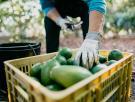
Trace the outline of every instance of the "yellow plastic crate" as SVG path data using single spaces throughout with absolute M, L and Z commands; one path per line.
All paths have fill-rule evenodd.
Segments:
M 129 101 L 131 80 L 131 74 L 133 66 L 133 54 L 124 52 L 124 58 L 119 61 L 116 63 L 103 70 L 88 78 L 62 91 L 58 92 L 54 92 L 49 90 L 43 86 L 38 82 L 34 80 L 30 77 L 28 76 L 31 68 L 33 64 L 40 62 L 46 61 L 50 59 L 57 54 L 55 53 L 47 54 L 31 57 L 18 59 L 7 61 L 5 62 L 5 66 L 6 76 L 8 88 L 9 98 L 10 102 L 127 102 Z M 109 51 L 100 51 L 100 54 L 106 56 L 108 55 Z M 77 51 L 73 51 L 74 54 Z

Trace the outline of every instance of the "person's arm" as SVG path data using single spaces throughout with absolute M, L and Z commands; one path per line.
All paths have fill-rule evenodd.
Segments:
M 47 16 L 55 22 L 58 17 L 60 17 L 60 15 L 57 10 L 56 10 L 54 6 L 54 2 L 53 2 L 50 0 L 40 0 L 41 7 L 43 12 L 45 15 L 46 16 Z
M 106 7 L 105 0 L 88 0 L 89 12 L 89 31 L 87 32 L 100 32 L 101 33 L 103 29 L 104 19 L 104 15 L 106 11 Z
M 40 0 L 40 4 L 43 12 L 45 15 L 46 17 L 48 13 L 48 12 L 54 8 L 54 2 L 51 0 Z
M 104 16 L 106 9 L 105 4 L 105 0 L 88 0 L 88 3 L 87 1 L 89 8 L 89 28 L 88 33 L 87 33 L 83 43 L 82 44 L 78 52 L 77 52 L 75 60 L 79 63 L 83 62 L 82 63 L 82 65 L 87 68 L 89 69 L 90 68 L 94 65 L 93 64 L 98 62 L 98 53 L 100 40 L 102 36 L 101 35 L 103 27 L 104 20 Z
M 104 15 L 101 13 L 97 11 L 91 11 L 89 15 L 89 28 L 88 32 L 98 32 L 102 33 L 103 29 L 104 19 Z
M 57 19 L 61 17 L 58 11 L 54 8 L 50 10 L 47 15 L 49 18 L 55 22 L 57 22 Z
M 44 12 L 45 16 L 49 17 L 52 21 L 53 21 L 59 26 L 63 29 L 66 29 L 67 28 L 66 23 L 70 23 L 68 21 L 61 17 L 61 16 L 57 10 L 54 5 L 54 2 L 51 0 L 40 0 L 41 8 L 42 6 L 42 11 Z

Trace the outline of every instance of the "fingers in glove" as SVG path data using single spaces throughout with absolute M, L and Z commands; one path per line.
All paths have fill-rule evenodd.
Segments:
M 93 53 L 94 57 L 94 62 L 97 64 L 99 61 L 98 51 L 94 51 Z
M 67 27 L 66 23 L 62 23 L 60 26 L 62 30 L 66 30 L 67 28 Z
M 75 27 L 82 26 L 80 25 L 84 22 L 82 21 L 78 22 L 80 23 L 74 25 Z
M 80 22 L 81 21 L 81 17 L 77 17 L 75 20 L 77 21 L 75 22 Z
M 82 53 L 81 51 L 78 51 L 76 55 L 75 60 L 76 61 L 78 65 L 80 65 Z
M 88 55 L 87 50 L 87 49 L 83 51 L 82 56 L 82 63 L 83 67 L 88 68 L 88 58 L 87 53 Z
M 86 68 L 89 69 L 89 52 L 87 52 L 87 57 Z
M 88 55 L 89 59 L 89 63 L 88 61 L 89 65 L 89 68 L 93 68 L 92 67 L 94 63 L 94 57 L 93 52 L 89 51 Z
M 81 24 L 84 23 L 82 21 L 77 24 L 74 24 L 72 27 L 73 31 L 75 29 L 80 29 L 81 28 Z
M 88 59 L 88 65 L 87 63 L 88 67 L 86 68 L 90 69 L 89 57 L 89 51 L 87 55 Z
M 73 22 L 72 17 L 68 16 L 66 17 L 68 21 Z

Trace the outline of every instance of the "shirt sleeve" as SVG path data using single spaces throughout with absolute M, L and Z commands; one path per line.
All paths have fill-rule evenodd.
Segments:
M 45 12 L 46 16 L 47 14 L 50 10 L 54 8 L 54 4 L 53 0 L 40 0 L 41 7 L 44 14 Z
M 89 12 L 92 11 L 97 11 L 103 14 L 107 13 L 106 12 L 106 4 L 105 0 L 89 0 L 87 1 L 89 8 Z

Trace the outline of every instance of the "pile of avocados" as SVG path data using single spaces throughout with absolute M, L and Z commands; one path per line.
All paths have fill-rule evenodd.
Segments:
M 115 63 L 124 57 L 122 52 L 120 50 L 116 49 L 110 51 L 108 55 L 109 56 L 105 56 L 99 55 L 99 62 L 98 64 L 94 64 L 92 68 L 87 69 L 83 67 L 82 66 L 77 64 L 77 63 L 74 59 L 72 52 L 73 51 L 69 48 L 63 48 L 58 51 L 58 54 L 51 59 L 47 61 L 45 61 L 41 63 L 37 63 L 33 65 L 30 71 L 30 76 L 35 80 L 39 82 L 44 86 L 50 90 L 53 91 L 60 91 L 65 89 L 75 84 L 80 81 L 93 75 L 102 70 Z

